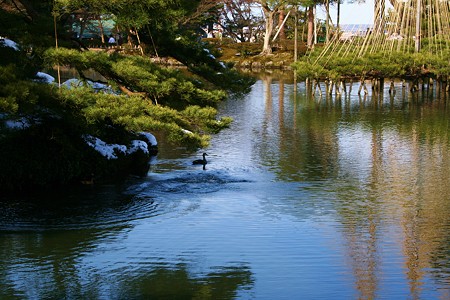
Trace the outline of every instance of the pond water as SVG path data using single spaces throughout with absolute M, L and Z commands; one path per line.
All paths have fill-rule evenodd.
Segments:
M 384 95 L 358 97 L 356 86 L 350 95 L 328 97 L 311 96 L 303 83 L 293 84 L 292 79 L 263 73 L 248 95 L 233 97 L 219 106 L 220 114 L 232 116 L 235 120 L 231 127 L 212 138 L 206 169 L 191 164 L 192 160 L 200 158 L 203 151 L 192 153 L 183 148 L 174 148 L 160 141 L 160 151 L 146 178 L 135 178 L 119 185 L 92 186 L 46 194 L 34 194 L 20 200 L 0 198 L 0 299 L 139 299 L 450 299 L 450 112 L 446 100 L 439 95 L 422 93 L 412 95 L 396 84 L 396 96 Z

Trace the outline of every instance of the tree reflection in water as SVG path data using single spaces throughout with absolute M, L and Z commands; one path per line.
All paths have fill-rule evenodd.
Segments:
M 100 245 L 107 245 L 113 240 L 126 240 L 126 235 L 134 228 L 130 224 L 134 219 L 144 217 L 148 218 L 160 213 L 156 204 L 150 199 L 140 199 L 126 193 L 116 186 L 100 186 L 87 189 L 55 192 L 51 195 L 30 195 L 19 202 L 9 201 L 0 199 L 0 209 L 3 213 L 0 223 L 0 254 L 2 258 L 0 262 L 0 299 L 28 298 L 45 299 L 143 299 L 234 299 L 240 289 L 251 289 L 253 283 L 252 274 L 248 266 L 241 264 L 234 264 L 209 268 L 210 272 L 206 274 L 199 274 L 189 270 L 190 266 L 180 263 L 175 264 L 150 262 L 146 266 L 144 257 L 140 258 L 139 264 L 135 264 L 132 259 L 121 257 L 108 257 L 113 261 L 103 262 L 95 262 L 102 259 Z M 92 255 L 98 258 L 93 261 L 88 257 Z M 107 251 L 115 251 L 113 247 Z
M 219 268 L 217 272 L 209 273 L 204 276 L 193 278 L 192 273 L 188 271 L 186 266 L 181 266 L 176 269 L 158 269 L 147 275 L 140 276 L 135 278 L 126 279 L 123 286 L 119 287 L 121 298 L 128 299 L 136 299 L 140 298 L 153 299 L 236 299 L 238 289 L 251 289 L 252 283 L 252 275 L 249 269 L 245 267 L 231 267 Z
M 385 299 L 448 299 L 450 282 L 450 201 L 450 111 L 446 100 L 437 97 L 430 99 L 421 94 L 412 95 L 405 91 L 397 91 L 396 96 L 370 94 L 359 97 L 354 88 L 351 95 L 314 96 L 302 82 L 293 88 L 292 78 L 282 78 L 275 74 L 265 74 L 255 86 L 251 97 L 232 99 L 224 104 L 223 113 L 237 118 L 234 127 L 215 136 L 211 152 L 214 162 L 206 172 L 195 173 L 191 169 L 191 156 L 183 150 L 167 150 L 163 171 L 133 186 L 139 197 L 120 196 L 116 199 L 104 191 L 83 201 L 79 210 L 66 203 L 56 210 L 51 206 L 28 206 L 0 203 L 0 227 L 4 224 L 0 237 L 0 298 L 171 298 L 248 298 L 257 297 L 295 299 Z
M 337 95 L 315 94 L 303 83 L 299 83 L 290 91 L 286 91 L 285 82 L 295 81 L 289 77 L 284 78 L 270 74 L 260 74 L 264 90 L 265 114 L 258 132 L 262 137 L 256 150 L 264 163 L 270 162 L 270 167 L 282 181 L 299 182 L 318 182 L 335 195 L 314 200 L 325 202 L 329 201 L 339 215 L 341 230 L 347 250 L 347 261 L 354 273 L 355 287 L 361 299 L 376 299 L 385 276 L 384 268 L 397 268 L 402 266 L 409 285 L 409 294 L 414 299 L 420 298 L 422 286 L 428 269 L 433 268 L 434 280 L 448 287 L 450 280 L 450 254 L 447 236 L 450 230 L 450 145 L 449 111 L 446 95 L 424 92 L 412 94 L 397 84 L 398 96 L 376 93 L 358 96 L 355 90 L 350 94 Z M 403 262 L 393 261 L 391 265 L 383 266 L 383 252 L 386 247 L 399 247 L 403 253 Z M 390 230 L 387 224 L 393 224 L 393 245 L 385 239 L 383 231 Z M 444 289 L 442 296 L 449 294 Z

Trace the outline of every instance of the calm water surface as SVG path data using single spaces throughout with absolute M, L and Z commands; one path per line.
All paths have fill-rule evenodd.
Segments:
M 450 113 L 446 102 L 437 95 L 428 98 L 424 95 L 412 96 L 397 85 L 396 95 L 358 97 L 356 85 L 350 95 L 330 99 L 310 96 L 302 82 L 295 91 L 291 80 L 265 74 L 248 95 L 232 98 L 220 106 L 220 113 L 234 117 L 235 121 L 230 128 L 213 137 L 211 147 L 207 150 L 209 162 L 205 170 L 191 164 L 202 152 L 192 153 L 182 148 L 174 149 L 160 140 L 160 152 L 145 179 L 133 179 L 121 185 L 88 187 L 45 195 L 33 195 L 22 201 L 0 198 L 0 299 L 193 299 L 450 299 Z

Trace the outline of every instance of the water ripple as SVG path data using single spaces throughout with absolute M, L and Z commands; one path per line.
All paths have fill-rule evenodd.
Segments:
M 168 176 L 164 174 L 156 174 L 149 180 L 137 187 L 133 187 L 129 190 L 132 192 L 143 192 L 149 190 L 156 195 L 168 193 L 186 193 L 190 194 L 205 193 L 210 193 L 218 191 L 226 184 L 248 182 L 250 180 L 233 177 L 222 171 L 206 172 L 192 172 L 188 171 L 186 172 L 179 172 L 182 174 Z
M 150 174 L 148 178 L 140 179 L 141 182 L 131 182 L 127 187 L 120 189 L 113 186 L 102 186 L 56 193 L 49 197 L 47 193 L 44 197 L 37 195 L 24 199 L 6 200 L 0 200 L 0 231 L 13 231 L 75 230 L 80 229 L 121 227 L 131 225 L 133 221 L 148 218 L 155 218 L 164 215 L 168 218 L 194 211 L 198 205 L 195 195 L 202 195 L 219 191 L 227 184 L 245 182 L 247 180 L 235 178 L 222 171 L 208 172 L 195 172 L 185 171 L 172 174 Z

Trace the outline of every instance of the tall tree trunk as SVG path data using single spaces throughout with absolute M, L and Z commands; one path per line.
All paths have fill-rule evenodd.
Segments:
M 265 32 L 263 48 L 261 54 L 271 54 L 272 52 L 271 46 L 270 44 L 270 40 L 273 30 L 274 14 L 276 13 L 273 11 L 269 11 L 265 9 L 264 8 L 265 20 L 265 24 L 266 24 L 265 28 Z
M 338 33 L 340 32 L 340 17 L 341 11 L 340 13 L 340 8 L 341 2 L 339 1 L 341 0 L 337 1 L 337 26 L 336 24 Z
M 415 53 L 420 52 L 421 43 L 420 38 L 421 40 L 421 0 L 417 0 L 416 17 L 415 38 L 416 36 L 415 43 Z
M 330 12 L 329 14 L 330 6 L 330 1 L 328 0 L 326 0 L 325 9 L 326 7 L 326 18 L 325 27 L 326 33 L 325 42 L 328 43 L 330 38 Z
M 105 44 L 105 37 L 104 30 L 101 18 L 101 15 L 98 15 L 97 18 L 100 31 L 101 40 L 102 44 Z
M 80 27 L 79 36 L 79 40 L 83 40 L 82 39 L 84 32 L 86 24 L 86 20 L 84 19 L 82 20 L 80 20 Z
M 295 17 L 294 34 L 294 62 L 297 62 L 298 52 L 298 5 L 296 5 L 295 8 Z M 296 84 L 295 83 L 294 88 L 296 88 Z M 293 77 L 296 78 L 296 76 Z M 294 94 L 295 96 L 295 91 Z
M 314 6 L 310 6 L 308 9 L 308 18 L 307 22 L 308 26 L 307 39 L 307 45 L 308 49 L 311 49 L 313 47 L 314 37 Z
M 286 15 L 284 10 L 280 10 L 279 15 L 278 22 L 278 26 L 282 26 L 280 28 L 279 36 L 280 46 L 282 48 L 284 48 L 286 37 L 285 29 L 284 25 L 284 21 L 285 15 Z

